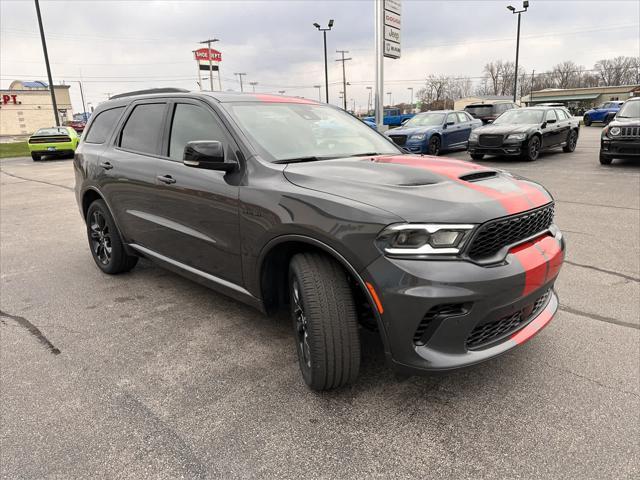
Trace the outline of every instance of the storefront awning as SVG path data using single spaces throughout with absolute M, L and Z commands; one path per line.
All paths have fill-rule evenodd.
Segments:
M 598 98 L 602 93 L 594 93 L 590 94 L 567 95 L 553 96 L 536 96 L 535 93 L 531 101 L 539 103 L 570 101 L 581 100 L 592 100 Z

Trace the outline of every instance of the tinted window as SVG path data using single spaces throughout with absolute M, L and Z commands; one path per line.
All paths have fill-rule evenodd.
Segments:
M 447 123 L 458 123 L 458 119 L 456 114 L 454 113 L 450 113 L 447 117 Z
M 104 143 L 107 139 L 115 124 L 120 117 L 125 107 L 118 107 L 99 113 L 93 121 L 84 141 L 90 143 Z
M 551 110 L 547 111 L 545 119 L 546 121 L 553 120 L 557 120 L 557 118 L 554 110 Z
M 465 111 L 476 117 L 480 117 L 490 115 L 492 114 L 492 105 L 473 105 L 465 107 Z
M 198 106 L 190 104 L 177 104 L 175 108 L 171 130 L 169 148 L 169 157 L 178 160 L 182 160 L 185 146 L 189 141 L 204 140 L 216 140 L 224 143 L 224 135 L 222 130 L 218 123 L 208 111 Z
M 156 104 L 144 104 L 136 106 L 129 117 L 122 131 L 120 146 L 124 149 L 146 153 L 158 153 L 159 140 L 162 133 L 163 117 L 165 106 L 164 102 Z

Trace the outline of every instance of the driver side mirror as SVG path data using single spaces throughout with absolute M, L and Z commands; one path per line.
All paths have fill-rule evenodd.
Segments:
M 547 125 L 548 124 L 552 124 L 557 122 L 557 120 L 555 119 L 550 119 L 546 120 Z
M 451 126 L 455 124 L 455 122 L 453 121 L 448 121 L 446 124 L 447 126 Z
M 186 166 L 214 170 L 229 172 L 235 170 L 237 163 L 229 162 L 225 162 L 224 148 L 221 142 L 215 141 L 202 140 L 200 141 L 192 141 L 187 143 L 184 149 L 183 162 Z

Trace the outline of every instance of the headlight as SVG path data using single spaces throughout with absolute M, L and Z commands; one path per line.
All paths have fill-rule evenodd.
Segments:
M 387 227 L 378 235 L 377 242 L 380 248 L 386 253 L 392 255 L 454 255 L 459 253 L 475 225 L 459 224 L 401 224 Z
M 426 135 L 425 133 L 421 133 L 419 134 L 415 134 L 411 135 L 410 139 L 413 140 L 424 140 Z
M 521 141 L 525 139 L 526 137 L 526 133 L 517 133 L 515 134 L 510 134 L 507 136 L 507 140 L 514 140 Z
M 612 136 L 615 136 L 620 135 L 621 131 L 619 127 L 613 126 L 615 127 L 610 128 L 608 133 Z
M 478 139 L 478 134 L 472 131 L 470 134 L 469 139 L 471 141 L 477 141 Z

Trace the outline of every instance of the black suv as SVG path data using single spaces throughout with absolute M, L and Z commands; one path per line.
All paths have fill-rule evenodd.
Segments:
M 490 125 L 486 125 L 476 129 L 470 134 L 468 150 L 472 159 L 481 160 L 485 155 L 518 156 L 527 161 L 532 161 L 537 159 L 541 151 L 562 147 L 563 151 L 567 153 L 573 152 L 576 148 L 579 135 L 579 120 L 575 119 L 565 108 L 553 107 L 530 107 L 514 110 L 509 110 L 503 114 Z
M 258 94 L 198 93 L 168 89 L 152 92 L 136 92 L 102 103 L 91 118 L 75 157 L 76 194 L 95 264 L 105 273 L 114 274 L 130 270 L 141 256 L 269 313 L 289 308 L 302 377 L 314 389 L 336 388 L 357 378 L 360 361 L 359 327 L 378 330 L 390 365 L 405 373 L 429 370 L 445 370 L 474 364 L 499 355 L 532 337 L 551 320 L 559 305 L 553 286 L 563 259 L 564 239 L 553 222 L 554 205 L 551 196 L 538 184 L 502 172 L 461 161 L 406 154 L 391 141 L 341 109 L 303 99 Z
M 619 158 L 640 159 L 640 98 L 632 98 L 624 103 L 613 119 L 603 130 L 601 136 L 601 145 L 599 157 L 600 163 L 604 165 L 610 165 L 614 158 Z
M 498 101 L 494 102 L 490 102 L 472 103 L 463 109 L 473 117 L 480 120 L 485 124 L 492 122 L 503 113 L 508 110 L 518 108 L 518 105 L 509 101 Z

